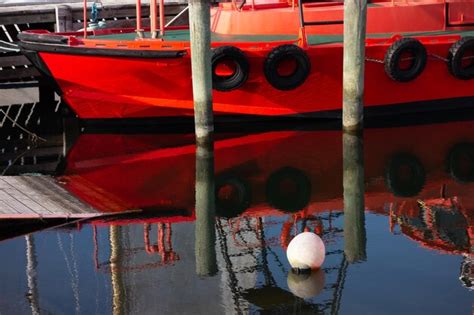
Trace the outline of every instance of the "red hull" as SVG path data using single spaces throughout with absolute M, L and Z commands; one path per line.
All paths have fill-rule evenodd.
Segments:
M 178 116 L 192 116 L 193 110 L 190 58 L 186 56 L 178 59 L 127 59 L 111 57 L 86 56 L 41 52 L 41 56 L 62 90 L 64 98 L 79 116 L 86 119 L 103 118 L 128 118 Z M 307 52 L 311 60 L 312 70 L 306 82 L 295 90 L 281 91 L 274 88 L 267 82 L 261 70 L 264 59 L 270 50 L 246 51 L 250 64 L 249 80 L 240 89 L 229 92 L 213 92 L 215 115 L 251 115 L 274 116 L 309 115 L 320 112 L 335 111 L 341 110 L 342 102 L 342 44 L 329 44 L 309 48 Z M 372 62 L 366 62 L 365 98 L 364 102 L 367 107 L 468 97 L 473 96 L 474 82 L 459 80 L 450 75 L 444 62 L 435 58 L 430 58 L 424 71 L 417 79 L 411 82 L 402 83 L 391 80 L 385 73 L 383 64 Z M 443 43 L 426 41 L 425 45 L 431 55 L 446 56 L 449 48 L 458 37 L 452 36 L 440 39 Z M 383 43 L 368 44 L 366 52 L 368 58 L 382 60 L 391 41 Z
M 248 80 L 240 87 L 229 92 L 214 91 L 213 98 L 215 115 L 308 116 L 324 112 L 340 111 L 342 105 L 342 5 L 332 3 L 313 3 L 304 5 L 306 20 L 332 23 L 307 27 L 307 34 L 316 33 L 308 38 L 309 47 L 304 44 L 305 37 L 298 37 L 295 26 L 298 21 L 298 10 L 285 3 L 260 5 L 261 9 L 245 6 L 241 12 L 223 5 L 213 11 L 213 47 L 232 45 L 241 49 L 250 64 Z M 39 31 L 27 33 L 26 44 L 31 44 L 31 35 L 35 34 L 42 38 L 24 49 L 39 53 L 41 63 L 32 58 L 33 63 L 43 68 L 43 72 L 54 78 L 65 99 L 80 118 L 89 119 L 193 116 L 193 107 L 189 39 L 187 34 L 168 31 L 163 39 L 134 39 L 133 30 L 105 30 L 90 33 L 91 37 L 83 38 L 81 33 L 46 34 Z M 450 47 L 462 36 L 471 35 L 474 10 L 471 1 L 449 3 L 432 1 L 393 3 L 375 1 L 368 9 L 368 38 L 366 47 L 365 104 L 367 108 L 388 105 L 414 103 L 406 106 L 418 110 L 437 100 L 468 101 L 474 96 L 474 80 L 460 80 L 452 76 L 445 61 Z M 272 49 L 283 44 L 297 43 L 304 49 L 310 60 L 311 70 L 304 84 L 292 90 L 282 91 L 271 86 L 264 75 L 263 64 Z M 422 42 L 428 53 L 428 61 L 422 74 L 413 81 L 401 83 L 390 79 L 385 72 L 383 61 L 389 46 L 398 38 L 391 35 L 400 33 L 414 37 Z M 169 53 L 180 50 L 184 56 L 154 58 L 142 54 Z M 420 32 L 429 32 L 420 37 Z M 268 25 L 262 29 L 258 25 Z

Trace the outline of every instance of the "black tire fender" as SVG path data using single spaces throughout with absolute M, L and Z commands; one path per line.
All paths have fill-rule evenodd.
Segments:
M 311 70 L 311 64 L 308 56 L 304 50 L 296 45 L 287 44 L 274 47 L 267 56 L 264 63 L 264 73 L 267 80 L 274 88 L 281 90 L 292 90 L 302 85 L 306 80 Z M 295 62 L 295 69 L 290 75 L 282 75 L 278 72 L 279 64 L 285 60 L 291 60 Z
M 212 76 L 213 88 L 216 90 L 226 92 L 236 89 L 242 86 L 248 80 L 250 66 L 246 56 L 239 48 L 232 46 L 220 46 L 212 50 Z M 219 64 L 226 62 L 232 62 L 235 68 L 233 74 L 224 76 L 216 73 L 216 69 Z
M 469 57 L 474 57 L 474 37 L 464 37 L 459 40 L 450 47 L 448 55 L 448 68 L 450 73 L 455 77 L 462 80 L 469 80 L 474 78 L 474 58 L 468 66 L 463 66 L 462 62 L 467 52 L 471 52 L 472 55 Z
M 384 68 L 387 75 L 393 80 L 401 82 L 407 82 L 416 79 L 423 71 L 426 65 L 427 59 L 427 53 L 425 48 L 421 42 L 413 38 L 401 38 L 394 42 L 388 49 L 385 55 L 384 62 Z M 413 54 L 413 61 L 408 69 L 402 69 L 400 66 L 400 60 L 406 52 Z

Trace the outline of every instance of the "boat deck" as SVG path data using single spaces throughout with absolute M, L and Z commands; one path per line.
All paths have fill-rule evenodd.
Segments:
M 211 42 L 227 42 L 231 43 L 248 42 L 272 42 L 298 40 L 298 36 L 293 34 L 271 35 L 226 35 L 214 33 L 211 33 Z M 399 34 L 407 37 L 424 36 L 449 35 L 453 35 L 457 34 L 463 37 L 468 36 L 474 36 L 474 30 L 453 30 L 451 31 L 419 32 L 405 33 Z M 318 45 L 336 43 L 343 43 L 343 37 L 342 33 L 337 35 L 308 35 L 308 45 Z M 165 32 L 164 41 L 177 42 L 183 41 L 185 42 L 190 41 L 189 30 L 185 29 L 186 30 L 171 30 Z M 136 39 L 136 33 L 130 32 L 131 33 L 110 34 L 104 35 L 88 36 L 89 39 L 111 40 L 118 41 L 130 41 Z M 378 33 L 376 34 L 367 34 L 367 38 L 389 38 L 394 34 L 386 33 Z M 150 38 L 150 33 L 145 33 L 145 38 Z

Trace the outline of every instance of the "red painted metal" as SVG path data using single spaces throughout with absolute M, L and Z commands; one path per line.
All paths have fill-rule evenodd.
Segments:
M 119 118 L 193 115 L 193 108 L 190 61 L 189 55 L 179 59 L 126 59 L 114 57 L 97 57 L 50 53 L 39 53 L 62 89 L 66 101 L 81 118 Z M 262 46 L 244 50 L 250 62 L 250 72 L 248 81 L 240 88 L 231 92 L 213 92 L 215 115 L 240 114 L 272 116 L 300 114 L 309 114 L 320 111 L 340 110 L 342 102 L 342 44 L 328 44 L 317 46 L 310 46 L 307 50 L 313 69 L 306 82 L 299 88 L 289 91 L 279 91 L 272 87 L 266 80 L 261 70 L 264 59 L 272 47 Z M 473 96 L 474 82 L 459 80 L 450 75 L 445 62 L 431 57 L 422 75 L 412 82 L 402 83 L 391 80 L 385 73 L 383 64 L 372 62 L 366 62 L 365 106 L 369 107 L 373 106 Z M 455 41 L 456 37 L 440 38 L 433 41 L 429 38 L 420 38 L 431 55 L 446 56 L 450 47 Z M 367 58 L 383 60 L 385 53 L 392 42 L 386 40 L 366 45 Z M 90 80 L 91 73 L 105 74 L 95 76 L 94 80 Z M 244 47 L 239 42 L 235 46 Z
M 137 32 L 142 31 L 142 22 L 141 5 L 141 0 L 136 0 L 136 28 Z
M 150 31 L 152 35 L 152 38 L 155 34 L 156 36 L 157 26 L 157 0 L 150 0 Z
M 164 0 L 159 0 L 159 14 L 160 32 L 160 36 L 163 37 L 165 33 L 165 22 L 164 24 L 165 18 L 165 11 Z
M 84 0 L 83 3 L 83 37 L 86 38 L 87 36 L 87 0 Z
M 249 61 L 251 70 L 247 82 L 238 89 L 228 92 L 214 91 L 213 98 L 215 115 L 233 115 L 237 114 L 270 116 L 293 115 L 310 115 L 318 112 L 340 110 L 342 102 L 342 43 L 332 42 L 311 46 L 305 38 L 315 33 L 323 35 L 342 35 L 342 24 L 300 28 L 297 10 L 291 8 L 292 4 L 287 2 L 256 1 L 252 11 L 252 5 L 244 6 L 241 12 L 233 10 L 231 3 L 221 3 L 214 13 L 213 30 L 222 35 L 227 34 L 230 42 L 214 42 L 211 46 L 233 45 L 243 50 Z M 174 40 L 116 40 L 101 38 L 100 34 L 109 34 L 128 30 L 94 31 L 95 37 L 84 39 L 69 33 L 69 45 L 78 49 L 105 49 L 152 51 L 183 50 L 187 53 L 183 58 L 169 59 L 126 58 L 109 56 L 79 55 L 71 53 L 64 54 L 41 52 L 40 56 L 47 66 L 63 92 L 63 96 L 79 117 L 88 119 L 105 118 L 135 118 L 148 117 L 193 116 L 193 107 L 189 42 Z M 364 105 L 370 107 L 445 99 L 474 97 L 474 81 L 458 80 L 451 75 L 444 60 L 448 54 L 449 48 L 460 37 L 449 35 L 414 36 L 424 44 L 430 56 L 424 71 L 415 81 L 403 83 L 393 81 L 384 73 L 383 59 L 388 48 L 397 37 L 391 35 L 403 32 L 439 32 L 473 28 L 469 25 L 452 27 L 447 24 L 446 9 L 454 16 L 460 16 L 460 11 L 474 12 L 474 6 L 457 6 L 451 12 L 446 3 L 435 1 L 407 1 L 393 5 L 389 2 L 373 2 L 368 11 L 369 19 L 367 28 L 369 35 L 377 33 L 376 39 L 368 39 L 366 51 L 367 59 Z M 267 81 L 262 70 L 262 65 L 269 52 L 278 45 L 297 43 L 306 50 L 312 65 L 311 73 L 303 85 L 291 91 L 276 90 Z M 305 21 L 334 21 L 342 19 L 342 4 L 323 3 L 305 6 Z M 294 34 L 296 38 L 284 41 L 256 42 L 236 41 L 232 35 L 247 34 Z M 151 0 L 151 32 L 156 31 L 156 0 Z

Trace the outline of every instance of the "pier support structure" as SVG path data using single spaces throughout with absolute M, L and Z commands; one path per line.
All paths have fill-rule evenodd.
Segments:
M 190 36 L 191 46 L 192 83 L 193 87 L 194 111 L 196 140 L 198 144 L 202 142 L 208 142 L 212 137 L 214 130 L 212 100 L 212 80 L 211 57 L 210 20 L 210 1 L 204 0 L 189 0 L 189 7 Z
M 73 31 L 73 14 L 72 9 L 70 6 L 66 5 L 58 5 L 55 7 L 56 25 L 56 32 L 68 32 Z
M 366 28 L 367 0 L 346 0 L 344 3 L 344 41 L 343 64 L 343 130 L 358 130 L 363 128 L 363 106 L 364 84 L 365 48 Z

